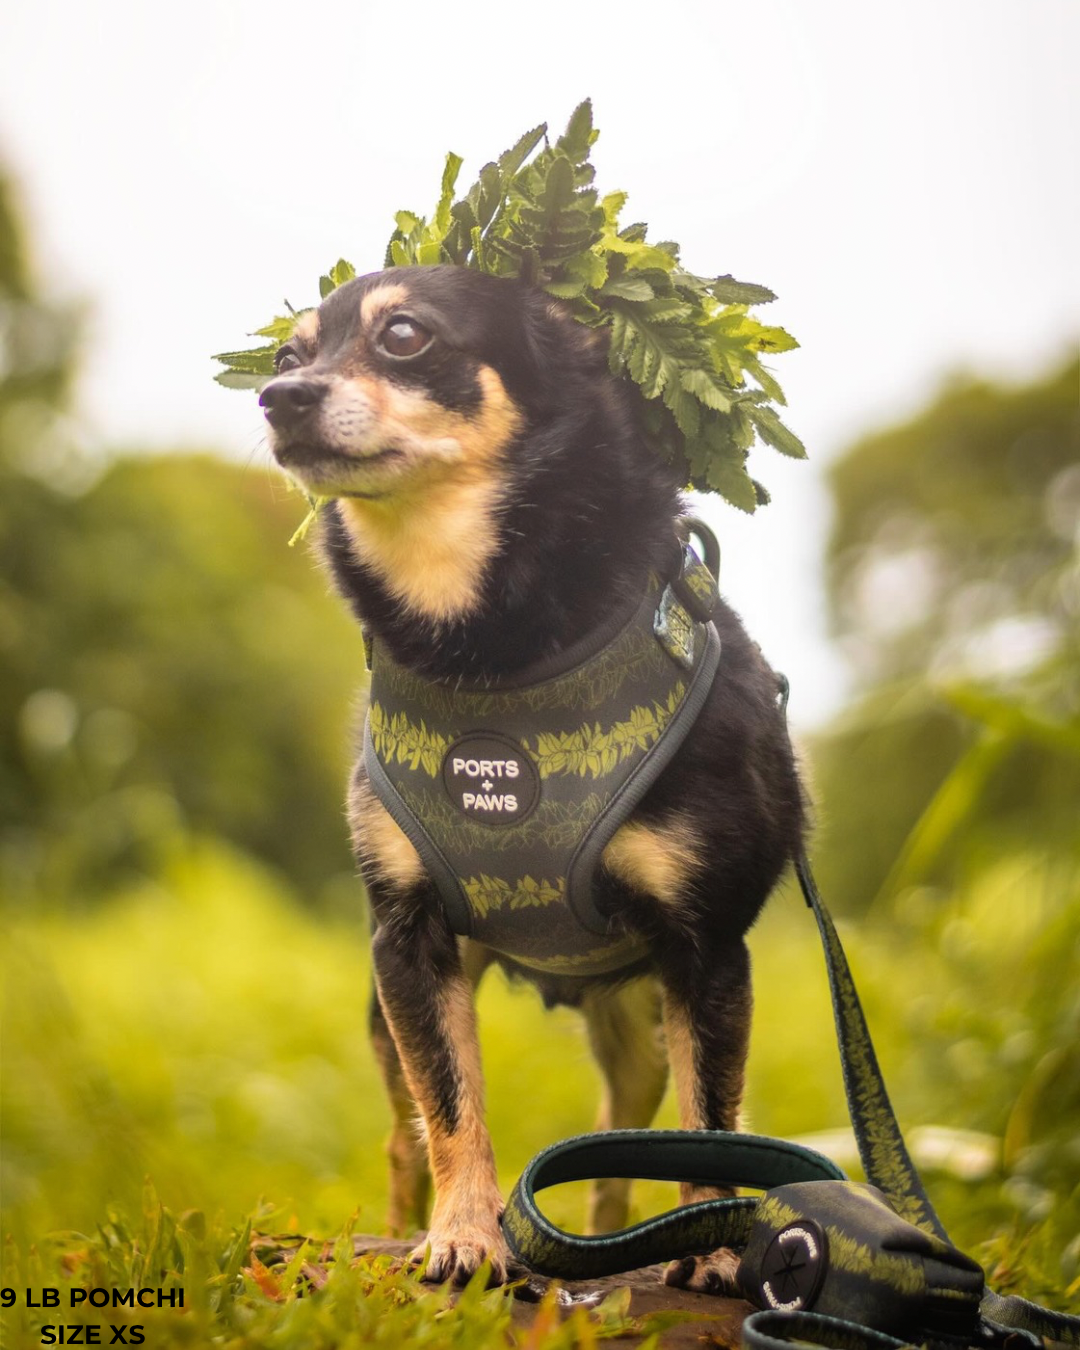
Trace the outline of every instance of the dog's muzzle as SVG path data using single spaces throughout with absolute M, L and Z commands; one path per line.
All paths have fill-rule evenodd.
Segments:
M 321 403 L 327 394 L 327 385 L 310 380 L 302 379 L 279 378 L 272 381 L 261 391 L 259 401 L 270 424 L 276 428 L 287 428 L 295 425 Z

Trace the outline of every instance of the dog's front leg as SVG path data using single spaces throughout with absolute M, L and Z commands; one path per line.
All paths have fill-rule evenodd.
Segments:
M 396 913 L 381 918 L 373 940 L 373 961 L 380 1002 L 398 1051 L 405 1078 L 424 1119 L 435 1197 L 428 1239 L 430 1250 L 427 1278 L 465 1282 L 486 1258 L 490 1260 L 494 1282 L 506 1279 L 508 1253 L 499 1225 L 502 1206 L 491 1143 L 484 1121 L 483 1088 L 472 987 L 462 968 L 456 938 L 436 916 L 436 909 L 395 907 Z M 424 1259 L 425 1245 L 411 1253 L 414 1260 Z
M 664 1027 L 683 1129 L 737 1130 L 749 1041 L 752 1006 L 749 954 L 743 941 L 693 949 L 687 961 L 664 972 Z M 694 1256 L 670 1263 L 665 1273 L 665 1283 L 711 1293 L 737 1293 L 734 1278 L 739 1258 L 728 1249 L 720 1249 L 705 1256 Z M 684 1183 L 679 1188 L 683 1205 L 733 1194 L 732 1190 Z

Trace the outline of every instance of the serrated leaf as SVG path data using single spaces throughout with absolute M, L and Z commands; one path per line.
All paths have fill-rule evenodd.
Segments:
M 616 297 L 633 301 L 647 301 L 654 298 L 654 292 L 652 287 L 648 282 L 641 278 L 624 275 L 620 277 L 609 279 L 601 290 L 600 295 L 607 297 Z
M 549 282 L 544 285 L 544 290 L 549 294 L 557 298 L 566 299 L 572 299 L 581 295 L 586 288 L 587 284 L 583 278 L 571 278 L 565 280 Z
M 418 233 L 424 226 L 425 220 L 406 210 L 396 212 L 394 217 L 397 228 L 405 237 L 414 233 Z
M 252 336 L 264 336 L 272 339 L 279 345 L 287 341 L 295 331 L 298 315 L 276 316 L 268 325 L 253 331 Z
M 772 302 L 777 298 L 774 292 L 766 287 L 757 284 L 738 281 L 728 274 L 712 281 L 709 286 L 710 293 L 718 300 L 726 304 L 735 304 L 754 305 Z
M 459 171 L 464 161 L 462 157 L 452 152 L 448 152 L 445 161 L 440 190 L 440 195 L 433 222 L 434 228 L 440 240 L 445 236 L 450 226 L 453 193 Z
M 802 441 L 781 422 L 776 412 L 772 408 L 752 405 L 748 405 L 746 411 L 756 427 L 759 435 L 764 442 L 781 453 L 793 458 L 803 459 L 808 456 Z
M 688 394 L 674 381 L 670 381 L 665 384 L 662 395 L 665 403 L 672 411 L 679 429 L 689 441 L 699 436 L 701 420 L 700 404 Z
M 710 461 L 705 473 L 706 483 L 708 488 L 719 493 L 734 506 L 751 515 L 757 509 L 758 499 L 753 480 L 748 475 L 742 462 L 728 459 Z
M 342 285 L 356 277 L 356 271 L 352 264 L 343 259 L 339 259 L 330 270 L 329 275 L 335 288 Z
M 274 358 L 280 344 L 276 343 L 253 349 L 216 354 L 211 358 L 239 372 L 273 376 L 275 372 Z
M 624 239 L 619 235 L 606 229 L 600 240 L 600 247 L 606 251 L 619 254 L 626 258 L 626 265 L 631 268 L 655 268 L 666 271 L 672 270 L 676 264 L 670 254 L 654 246 Z
M 501 174 L 508 179 L 517 174 L 522 165 L 547 133 L 547 124 L 545 121 L 527 132 L 508 150 L 499 157 L 498 168 Z
M 682 387 L 697 398 L 708 407 L 722 413 L 730 412 L 731 400 L 715 376 L 700 367 L 683 371 L 681 378 Z
M 224 387 L 232 389 L 253 390 L 261 390 L 268 382 L 271 376 L 263 374 L 246 373 L 235 370 L 225 370 L 214 374 L 215 381 Z
M 605 222 L 611 227 L 614 233 L 618 217 L 628 198 L 628 193 L 619 191 L 607 194 L 601 201 L 600 205 L 604 213 Z
M 738 403 L 733 406 L 729 419 L 732 439 L 737 448 L 742 451 L 748 451 L 753 444 L 754 438 L 754 424 L 747 408 L 743 403 Z
M 778 353 L 798 348 L 798 343 L 783 327 L 758 325 L 749 345 L 753 351 Z
M 748 353 L 743 357 L 743 364 L 746 371 L 757 381 L 766 397 L 781 405 L 786 405 L 786 400 L 781 387 L 772 374 L 756 357 Z
M 538 203 L 542 222 L 552 222 L 573 200 L 574 192 L 573 168 L 569 159 L 562 155 L 557 155 L 553 160 L 545 178 L 543 189 L 538 199 Z
M 563 133 L 556 142 L 556 150 L 560 151 L 576 164 L 581 162 L 587 157 L 589 150 L 598 135 L 593 131 L 592 108 L 591 99 L 585 99 L 575 108 Z
M 564 270 L 570 275 L 579 277 L 590 287 L 597 289 L 602 288 L 607 280 L 608 272 L 607 258 L 595 251 L 590 249 L 567 261 Z
M 391 244 L 392 265 L 399 266 L 404 266 L 412 264 L 415 260 L 412 252 L 403 241 L 395 239 Z

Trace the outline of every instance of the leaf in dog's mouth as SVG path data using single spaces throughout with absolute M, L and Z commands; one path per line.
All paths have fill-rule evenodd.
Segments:
M 304 539 L 317 517 L 320 511 L 331 498 L 330 497 L 304 493 L 309 503 L 309 511 L 288 541 L 288 547 L 293 547 Z

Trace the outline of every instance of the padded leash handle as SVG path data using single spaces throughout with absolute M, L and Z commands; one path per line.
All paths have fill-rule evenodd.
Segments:
M 516 1258 L 539 1274 L 584 1279 L 597 1278 L 726 1246 L 741 1249 L 746 1244 L 758 1202 L 753 1196 L 711 1200 L 675 1209 L 615 1233 L 588 1236 L 569 1233 L 553 1224 L 538 1208 L 536 1192 L 552 1185 L 600 1177 L 642 1178 L 722 1187 L 744 1185 L 764 1190 L 795 1181 L 845 1179 L 841 1170 L 823 1155 L 783 1140 L 719 1131 L 625 1130 L 577 1136 L 548 1147 L 530 1161 L 510 1196 L 503 1217 L 503 1232 Z

